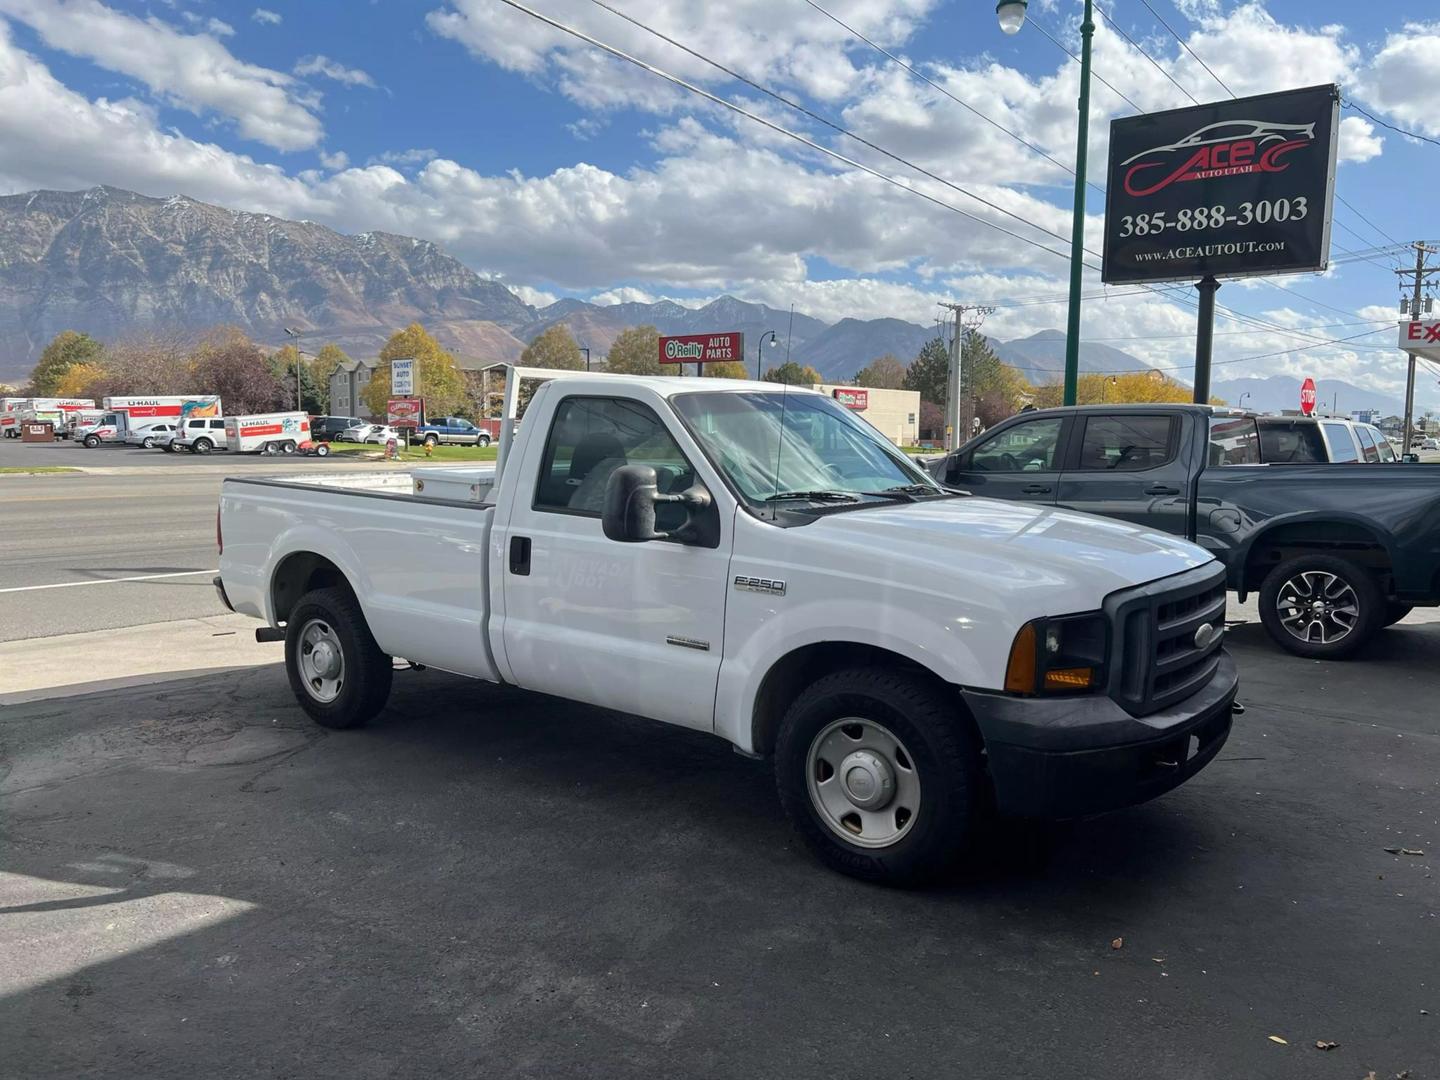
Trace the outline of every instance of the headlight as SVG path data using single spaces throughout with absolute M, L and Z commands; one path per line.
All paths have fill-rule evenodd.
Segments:
M 1105 683 L 1105 663 L 1108 641 L 1108 624 L 1104 614 L 1096 613 L 1034 620 L 1021 628 L 1011 647 L 1005 681 L 1006 692 L 1026 694 L 1080 692 L 1099 688 Z

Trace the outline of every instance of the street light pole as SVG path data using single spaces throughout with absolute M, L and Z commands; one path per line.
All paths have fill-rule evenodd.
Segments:
M 585 369 L 587 373 L 591 370 L 590 350 L 589 347 L 579 346 L 579 350 L 585 355 Z
M 300 332 L 288 327 L 282 327 L 285 334 L 296 341 L 296 362 L 295 366 L 296 388 L 296 411 L 303 411 L 301 380 L 301 364 L 302 352 L 297 341 L 303 336 Z
M 1245 407 L 1245 398 L 1251 396 L 1251 392 L 1241 392 L 1238 404 L 1238 407 L 1242 409 Z
M 1081 27 L 1080 81 L 1078 104 L 1079 120 L 1078 125 L 1071 246 L 1069 296 L 1067 320 L 1063 405 L 1076 405 L 1078 382 L 1079 343 L 1084 242 L 1085 192 L 1088 149 L 1088 130 L 1092 40 L 1095 27 L 1092 0 L 1084 0 L 1084 12 Z M 1024 23 L 1027 0 L 999 0 L 996 9 L 1001 29 L 1008 34 L 1016 34 Z
M 757 366 L 756 377 L 759 381 L 763 376 L 762 372 L 763 364 L 763 348 L 766 338 L 768 337 L 772 346 L 776 343 L 777 337 L 776 331 L 770 330 L 762 334 L 757 345 Z

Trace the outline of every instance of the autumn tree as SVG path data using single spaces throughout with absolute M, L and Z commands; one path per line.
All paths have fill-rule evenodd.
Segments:
M 328 414 L 330 406 L 330 379 L 336 370 L 351 358 L 335 343 L 324 344 L 309 363 L 311 377 L 315 386 L 319 412 Z
M 185 330 L 160 328 L 107 345 L 100 363 L 104 373 L 87 396 L 100 397 L 119 394 L 140 395 L 165 395 L 191 392 L 191 356 L 196 347 L 194 336 Z
M 199 342 L 189 357 L 188 381 L 183 392 L 218 395 L 227 414 L 241 414 L 273 411 L 289 405 L 293 408 L 294 392 L 293 374 L 288 393 L 275 371 L 275 357 L 270 357 L 242 331 L 235 327 L 221 327 L 211 332 Z
M 857 386 L 886 389 L 903 389 L 907 368 L 893 355 L 888 353 L 872 361 L 855 375 L 854 381 Z
M 1192 401 L 1193 389 L 1155 370 L 1145 372 L 1138 371 L 1110 374 L 1096 373 L 1079 375 L 1077 386 L 1077 404 L 1124 403 L 1186 403 Z M 1035 390 L 1035 404 L 1042 409 L 1061 405 L 1064 387 L 1056 383 L 1039 386 Z
M 659 361 L 658 329 L 651 325 L 642 325 L 625 329 L 617 336 L 606 357 L 606 370 L 613 373 L 637 375 L 664 375 L 664 369 Z
M 390 360 L 415 358 L 420 395 L 424 399 L 427 413 L 435 415 L 451 414 L 465 399 L 465 380 L 452 354 L 447 351 L 417 322 L 391 336 L 379 354 L 380 363 L 362 392 L 362 400 L 373 415 L 385 415 L 391 391 Z
M 722 361 L 704 365 L 703 370 L 704 376 L 709 377 L 742 380 L 751 378 L 751 374 L 744 363 L 739 361 Z
M 65 398 L 94 398 L 98 396 L 92 389 L 99 384 L 106 374 L 105 370 L 96 362 L 83 362 L 69 365 L 53 388 L 53 396 Z
M 904 389 L 920 392 L 922 401 L 928 401 L 943 407 L 948 399 L 949 352 L 942 338 L 937 337 L 925 343 L 915 359 L 906 370 L 902 385 Z
M 816 385 L 823 381 L 821 375 L 812 367 L 807 365 L 803 366 L 794 361 L 786 361 L 780 365 L 768 369 L 763 376 L 764 381 L 792 385 Z
M 563 370 L 582 370 L 585 366 L 577 343 L 568 326 L 563 323 L 556 323 L 539 334 L 528 345 L 521 355 L 519 366 Z
M 43 351 L 30 376 L 30 386 L 34 395 L 43 397 L 60 396 L 57 387 L 68 369 L 75 364 L 96 364 L 103 350 L 101 343 L 87 334 L 68 329 L 55 336 Z

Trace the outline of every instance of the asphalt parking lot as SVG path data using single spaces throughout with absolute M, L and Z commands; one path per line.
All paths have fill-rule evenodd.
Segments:
M 1221 756 L 1191 784 L 1143 807 L 1046 831 L 1009 830 L 958 879 L 922 892 L 867 887 L 821 869 L 797 845 L 777 806 L 767 769 L 703 735 L 429 672 L 400 674 L 390 708 L 366 730 L 328 734 L 302 718 L 278 665 L 5 708 L 0 863 L 0 1018 L 6 1075 L 29 1077 L 583 1076 L 862 1077 L 1349 1078 L 1440 1075 L 1440 897 L 1433 871 L 1440 834 L 1439 621 L 1427 614 L 1383 633 L 1362 660 L 1342 665 L 1302 661 L 1274 652 L 1253 623 L 1231 631 L 1249 708 Z

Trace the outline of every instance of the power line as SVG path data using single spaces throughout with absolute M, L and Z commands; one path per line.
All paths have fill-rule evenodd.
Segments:
M 1408 130 L 1401 128 L 1380 119 L 1349 100 L 1342 101 L 1344 107 L 1359 113 L 1376 124 L 1407 137 L 1435 145 L 1440 146 L 1440 140 Z
M 1148 0 L 1139 0 L 1142 4 L 1151 14 L 1200 65 L 1221 87 L 1232 98 L 1237 97 L 1234 93 L 1222 79 L 1206 64 L 1159 14 L 1151 5 Z
M 1301 346 L 1290 349 L 1212 362 L 1212 366 L 1217 366 L 1272 358 L 1299 352 L 1303 352 L 1313 348 L 1332 347 L 1364 337 L 1387 331 L 1390 327 L 1386 326 L 1377 328 L 1347 337 L 1336 338 L 1313 345 Z M 1194 363 L 1161 367 L 1151 366 L 1139 368 L 1089 373 L 1101 375 L 1142 373 L 1154 370 L 1162 370 L 1178 371 L 1193 369 Z
M 1159 72 L 1187 97 L 1195 105 L 1201 104 L 1198 100 L 1136 42 L 1128 34 L 1112 17 L 1097 4 L 1094 8 L 1099 11 L 1103 19 L 1115 30 L 1133 47 Z
M 1075 170 L 1052 156 L 1048 152 L 1007 128 L 980 111 L 891 52 L 842 20 L 813 0 L 804 0 L 807 4 L 853 36 L 873 48 L 914 77 L 963 107 L 1012 139 L 1043 157 L 1074 177 Z M 1087 184 L 1103 195 L 1104 189 L 1086 180 Z
M 1336 198 L 1354 213 L 1377 233 L 1388 240 L 1393 244 L 1399 246 L 1405 246 L 1390 234 L 1375 224 L 1352 204 L 1337 193 Z
M 1058 48 L 1079 65 L 1080 59 L 1073 52 L 1053 36 L 1037 19 L 1031 17 L 1027 19 L 1027 25 L 1032 25 Z M 1091 76 L 1101 83 L 1122 99 L 1138 112 L 1145 112 L 1141 107 L 1093 70 L 1092 65 Z

